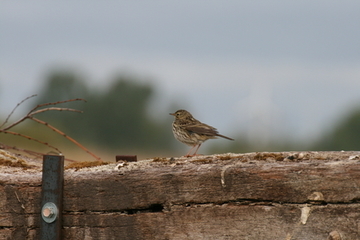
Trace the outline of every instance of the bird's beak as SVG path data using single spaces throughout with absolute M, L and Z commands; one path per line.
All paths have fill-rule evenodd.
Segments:
M 169 113 L 169 115 L 175 116 L 175 113 Z

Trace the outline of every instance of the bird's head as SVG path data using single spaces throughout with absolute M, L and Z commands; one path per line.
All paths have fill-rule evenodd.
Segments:
M 176 119 L 183 119 L 192 118 L 192 116 L 188 111 L 181 109 L 182 110 L 178 110 L 174 113 L 170 113 L 171 116 L 172 114 L 175 118 Z

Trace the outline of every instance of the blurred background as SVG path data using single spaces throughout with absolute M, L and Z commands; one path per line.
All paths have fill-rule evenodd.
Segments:
M 106 160 L 114 160 L 114 154 L 136 154 L 141 158 L 184 155 L 189 148 L 173 138 L 171 127 L 173 117 L 168 114 L 182 108 L 189 110 L 197 119 L 217 128 L 220 133 L 236 139 L 233 143 L 225 139 L 211 140 L 204 144 L 198 153 L 206 154 L 229 152 L 308 150 L 360 150 L 360 1 L 355 0 L 299 1 L 172 1 L 156 0 L 152 1 L 63 1 L 59 2 L 37 1 L 2 1 L 0 9 L 0 121 L 4 121 L 14 107 L 23 99 L 33 94 L 39 94 L 21 105 L 9 121 L 14 122 L 39 103 L 53 102 L 74 98 L 84 98 L 88 102 L 74 102 L 60 106 L 79 109 L 85 113 L 61 112 L 41 113 L 37 117 L 50 123 L 78 141 Z M 71 158 L 83 160 L 92 159 L 64 138 L 41 125 L 27 120 L 12 130 L 29 135 L 55 145 Z M 0 134 L 0 143 L 47 152 L 43 146 L 19 137 Z

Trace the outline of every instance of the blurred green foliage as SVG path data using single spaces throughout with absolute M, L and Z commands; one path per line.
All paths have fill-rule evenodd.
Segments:
M 175 149 L 175 145 L 171 130 L 171 121 L 164 112 L 164 121 L 154 120 L 148 112 L 154 92 L 154 88 L 152 85 L 143 83 L 133 77 L 126 75 L 118 75 L 114 77 L 112 82 L 108 88 L 102 89 L 96 88 L 90 89 L 83 78 L 72 72 L 53 71 L 46 80 L 44 87 L 38 98 L 37 104 L 61 101 L 76 98 L 83 98 L 88 102 L 73 102 L 62 104 L 57 106 L 72 108 L 84 111 L 82 113 L 51 111 L 42 113 L 38 117 L 57 127 L 67 134 L 80 142 L 89 144 L 107 149 L 139 149 L 144 152 L 149 151 L 156 152 L 165 150 L 169 152 Z
M 127 74 L 120 74 L 115 76 L 108 87 L 104 88 L 95 87 L 91 88 L 84 77 L 74 71 L 52 71 L 45 80 L 36 103 L 31 105 L 30 109 L 38 104 L 62 101 L 77 98 L 84 98 L 87 102 L 78 101 L 56 105 L 55 107 L 65 107 L 84 111 L 80 113 L 61 111 L 50 111 L 38 114 L 37 118 L 45 121 L 54 126 L 86 146 L 94 146 L 105 151 L 110 150 L 117 153 L 126 152 L 136 153 L 144 155 L 161 153 L 165 156 L 171 154 L 179 155 L 187 153 L 187 147 L 174 139 L 171 129 L 172 118 L 168 115 L 168 111 L 162 112 L 160 118 L 154 119 L 149 111 L 155 95 L 155 87 L 147 81 L 142 80 Z M 208 154 L 230 152 L 278 151 L 327 150 L 360 150 L 360 145 L 360 107 L 352 110 L 315 142 L 301 142 L 294 139 L 276 139 L 266 146 L 251 143 L 236 130 L 232 136 L 236 141 L 209 141 L 200 149 L 200 153 Z M 48 129 L 44 126 L 27 120 L 12 130 L 47 142 L 62 149 L 64 145 L 74 147 L 69 141 Z M 39 144 L 17 136 L 6 135 L 5 143 L 24 148 L 32 149 L 33 145 Z M 172 111 L 177 108 L 173 106 Z M 5 140 L 3 135 L 1 141 Z
M 331 130 L 319 139 L 310 149 L 317 150 L 331 151 L 330 150 L 338 151 L 342 150 L 347 151 L 356 150 L 360 150 L 360 107 L 353 109 L 338 122 L 335 126 L 331 128 Z

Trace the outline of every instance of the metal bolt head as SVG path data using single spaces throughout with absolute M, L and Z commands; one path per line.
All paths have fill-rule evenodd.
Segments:
M 55 221 L 58 215 L 58 210 L 57 206 L 53 203 L 51 202 L 46 202 L 42 208 L 41 213 L 41 215 L 43 220 L 48 223 L 51 223 Z
M 53 216 L 54 214 L 53 208 L 49 207 L 45 208 L 44 208 L 42 213 L 44 217 L 45 217 L 49 218 Z

